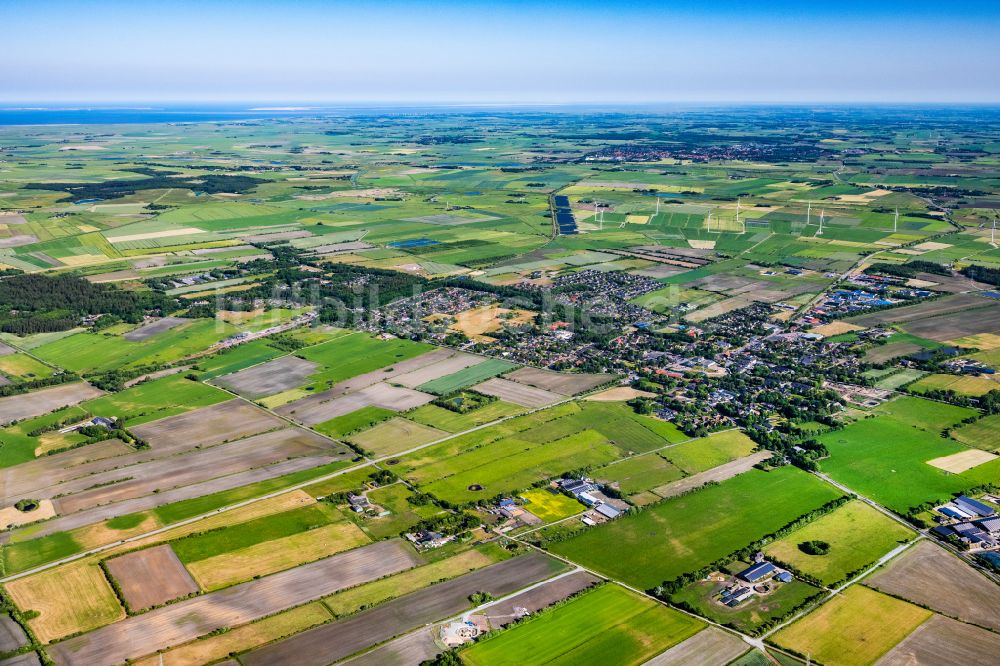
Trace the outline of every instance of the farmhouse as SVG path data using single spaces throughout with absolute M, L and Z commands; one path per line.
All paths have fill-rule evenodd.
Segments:
M 769 562 L 763 561 L 752 566 L 739 573 L 738 577 L 749 583 L 755 583 L 767 579 L 780 570 L 776 566 Z

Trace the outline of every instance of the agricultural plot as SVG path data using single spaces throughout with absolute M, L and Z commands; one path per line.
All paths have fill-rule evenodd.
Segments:
M 865 580 L 865 585 L 970 623 L 994 630 L 1000 630 L 1000 590 L 979 573 L 950 553 L 933 543 L 923 540 Z
M 505 373 L 519 366 L 515 364 L 496 359 L 489 359 L 454 373 L 443 376 L 423 384 L 417 387 L 422 391 L 440 395 L 446 395 L 461 390 L 490 378 Z
M 565 399 L 565 396 L 500 378 L 493 378 L 472 387 L 477 392 L 496 397 L 506 402 L 533 409 L 550 405 Z
M 964 444 L 994 452 L 1000 451 L 1000 415 L 990 415 L 982 418 L 971 424 L 966 424 L 956 428 L 951 433 L 953 438 Z
M 602 374 L 562 373 L 536 368 L 525 367 L 506 375 L 509 380 L 562 395 L 575 395 L 593 389 L 614 379 L 614 375 Z
M 568 539 L 547 545 L 554 552 L 643 589 L 650 589 L 681 574 L 699 569 L 781 528 L 803 514 L 837 498 L 838 494 L 828 486 L 795 468 L 784 467 L 768 472 L 752 470 L 716 485 L 650 506 L 643 511 L 582 532 Z
M 422 385 L 439 379 L 485 362 L 484 357 L 462 353 L 455 353 L 437 362 L 426 365 L 408 373 L 394 376 L 392 382 L 410 388 L 418 388 Z
M 178 317 L 162 317 L 145 323 L 130 331 L 122 335 L 123 339 L 134 342 L 141 342 L 158 334 L 172 329 L 188 321 Z
M 68 405 L 75 405 L 90 399 L 103 395 L 103 391 L 83 382 L 60 385 L 35 391 L 25 394 L 0 398 L 0 424 L 6 424 L 28 418 L 42 415 Z
M 853 573 L 871 564 L 900 544 L 911 539 L 916 535 L 912 531 L 859 500 L 853 500 L 820 518 L 768 545 L 763 549 L 766 555 L 815 578 L 828 586 L 843 580 Z M 827 554 L 807 554 L 799 545 L 811 541 L 821 541 L 830 545 Z
M 148 441 L 155 447 L 173 447 L 188 442 L 197 442 L 200 447 L 234 440 L 285 426 L 285 422 L 251 405 L 239 400 L 230 400 L 218 404 L 193 410 L 182 414 L 135 426 L 132 430 L 136 435 Z
M 529 553 L 423 589 L 354 616 L 312 629 L 287 639 L 241 656 L 241 661 L 248 666 L 261 664 L 288 663 L 323 666 L 393 637 L 403 631 L 446 618 L 469 607 L 469 596 L 477 592 L 486 592 L 494 596 L 504 596 L 558 573 L 566 565 L 538 553 Z
M 0 373 L 8 379 L 17 382 L 51 377 L 55 371 L 50 367 L 23 353 L 0 355 Z
M 59 664 L 87 666 L 98 663 L 118 663 L 153 653 L 161 649 L 187 642 L 217 630 L 248 623 L 349 587 L 409 568 L 418 563 L 412 551 L 398 541 L 384 541 L 273 575 L 153 610 L 51 645 L 48 650 Z M 133 639 L 137 635 L 145 637 L 140 644 Z
M 701 622 L 660 605 L 616 585 L 608 584 L 578 596 L 568 603 L 538 615 L 515 627 L 482 640 L 460 653 L 463 662 L 471 665 L 504 663 L 543 664 L 595 663 L 612 660 L 619 664 L 641 664 L 662 651 L 684 641 L 704 628 Z
M 851 666 L 864 666 L 877 661 L 932 616 L 932 612 L 854 584 L 802 619 L 776 633 L 772 638 L 775 644 L 802 654 L 808 654 L 821 663 Z M 886 622 L 885 618 L 892 618 L 892 622 Z
M 355 333 L 301 350 L 296 355 L 306 360 L 319 364 L 322 369 L 312 377 L 311 387 L 323 384 L 331 386 L 341 381 L 417 357 L 434 349 L 428 345 L 398 339 L 380 340 L 363 333 Z
M 139 610 L 150 608 L 198 591 L 198 587 L 169 545 L 164 544 L 111 559 L 106 562 L 107 569 L 117 582 L 124 598 L 132 609 Z
M 962 395 L 977 397 L 994 390 L 1000 390 L 1000 382 L 987 377 L 969 376 L 960 376 L 944 374 L 930 374 L 909 385 L 908 389 L 912 392 L 919 394 L 939 390 L 950 390 Z
M 584 505 L 560 493 L 550 489 L 533 489 L 519 494 L 526 502 L 523 508 L 545 523 L 561 520 L 585 511 Z
M 458 413 L 433 404 L 425 405 L 407 413 L 407 419 L 451 433 L 461 432 L 491 422 L 523 413 L 526 409 L 518 405 L 498 400 L 465 413 Z
M 294 356 L 285 356 L 215 379 L 216 384 L 250 399 L 255 399 L 296 388 L 317 370 L 319 364 Z
M 396 412 L 406 411 L 431 402 L 434 396 L 415 390 L 399 387 L 386 383 L 379 383 L 339 397 L 323 400 L 318 395 L 289 403 L 276 409 L 277 413 L 307 425 L 322 423 L 366 407 L 376 407 Z
M 407 450 L 448 436 L 447 432 L 407 420 L 402 418 L 396 417 L 383 422 L 369 429 L 357 433 L 349 437 L 348 441 L 377 456 L 394 455 Z
M 878 661 L 879 666 L 908 666 L 912 664 L 976 663 L 984 658 L 984 655 L 994 655 L 1000 653 L 1000 638 L 994 633 L 935 614 Z
M 746 651 L 747 646 L 745 642 L 732 634 L 710 626 L 679 644 L 672 647 L 646 662 L 649 666 L 685 666 L 692 663 L 715 664 L 729 664 Z
M 1000 460 L 986 462 L 959 474 L 952 474 L 931 465 L 929 461 L 963 452 L 967 449 L 953 440 L 942 438 L 939 433 L 944 428 L 971 414 L 970 410 L 933 403 L 914 398 L 904 398 L 885 404 L 877 416 L 852 423 L 841 430 L 823 434 L 818 439 L 826 445 L 831 455 L 821 463 L 822 470 L 838 481 L 904 515 L 923 502 L 949 498 L 952 494 L 995 480 L 1000 472 Z

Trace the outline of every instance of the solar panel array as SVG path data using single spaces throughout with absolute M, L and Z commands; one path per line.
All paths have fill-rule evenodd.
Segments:
M 576 221 L 571 209 L 568 197 L 561 195 L 556 195 L 554 198 L 554 204 L 557 227 L 560 235 L 570 235 L 578 233 Z

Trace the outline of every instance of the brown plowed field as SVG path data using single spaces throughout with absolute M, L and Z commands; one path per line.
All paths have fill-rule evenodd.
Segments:
M 443 651 L 436 642 L 435 637 L 437 632 L 435 627 L 429 627 L 391 641 L 375 649 L 340 663 L 352 666 L 417 666 L 423 662 L 433 659 Z
M 606 374 L 581 374 L 563 373 L 528 367 L 524 367 L 506 375 L 509 380 L 568 396 L 576 394 L 606 383 L 614 378 L 614 375 Z
M 648 661 L 642 666 L 687 666 L 691 664 L 728 664 L 747 651 L 751 647 L 738 637 L 715 627 L 707 627 L 693 636 Z
M 898 597 L 912 601 L 961 620 L 1000 631 L 1000 588 L 953 555 L 931 542 L 922 541 L 864 581 L 866 585 Z
M 244 655 L 241 660 L 245 666 L 270 666 L 274 664 L 295 664 L 299 666 L 324 666 L 417 627 L 452 616 L 469 607 L 469 595 L 482 591 L 498 596 L 503 596 L 553 575 L 562 562 L 533 551 L 527 555 L 502 562 L 421 590 L 340 621 L 317 627 Z
M 146 609 L 198 591 L 198 586 L 179 560 L 169 544 L 164 544 L 107 560 L 106 564 L 111 574 L 119 584 L 123 596 L 133 610 Z
M 971 665 L 995 663 L 1000 652 L 1000 636 L 990 631 L 962 623 L 946 617 L 935 615 L 898 644 L 877 662 L 878 666 L 899 666 L 961 664 Z
M 140 438 L 148 440 L 154 449 L 163 446 L 176 446 L 193 442 L 203 447 L 248 436 L 283 426 L 286 422 L 242 400 L 232 400 L 130 428 Z
M 562 577 L 549 583 L 534 588 L 485 608 L 482 613 L 488 618 L 491 628 L 496 629 L 506 626 L 517 619 L 516 609 L 521 608 L 534 613 L 583 590 L 598 582 L 599 578 L 587 572 L 580 571 Z
M 158 334 L 169 330 L 191 320 L 177 317 L 163 317 L 146 323 L 121 336 L 126 340 L 136 342 L 145 340 Z
M 504 401 L 513 403 L 524 407 L 533 408 L 542 407 L 565 399 L 566 396 L 538 388 L 500 378 L 493 378 L 472 387 L 476 391 L 488 395 L 494 396 Z
M 310 375 L 320 366 L 316 363 L 294 356 L 286 356 L 215 379 L 215 384 L 229 389 L 248 398 L 254 399 L 275 394 L 298 387 Z
M 61 385 L 36 391 L 30 393 L 0 398 L 0 425 L 6 425 L 14 421 L 42 415 L 68 405 L 75 405 L 86 400 L 101 396 L 105 393 L 97 388 L 82 382 Z
M 307 425 L 314 425 L 338 417 L 367 406 L 374 406 L 396 411 L 405 411 L 431 402 L 435 397 L 412 389 L 398 387 L 385 383 L 377 383 L 345 395 L 324 401 L 316 399 L 321 396 L 312 396 L 286 404 L 276 409 L 277 413 Z
M 194 639 L 222 628 L 242 625 L 291 607 L 415 566 L 419 561 L 408 545 L 396 540 L 377 543 L 296 568 L 209 594 L 186 600 L 131 617 L 88 633 L 49 646 L 48 652 L 57 664 L 75 666 L 99 666 L 116 664 Z

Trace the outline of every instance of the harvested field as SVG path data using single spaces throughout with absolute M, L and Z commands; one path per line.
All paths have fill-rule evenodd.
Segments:
M 521 384 L 502 378 L 494 378 L 472 387 L 475 391 L 496 397 L 503 401 L 530 408 L 536 408 L 546 406 L 565 399 L 566 396 L 541 389 Z
M 771 457 L 772 453 L 768 451 L 762 451 L 718 466 L 714 468 L 653 489 L 650 491 L 662 498 L 673 497 L 704 485 L 709 482 L 721 482 L 750 470 L 758 463 Z
M 343 620 L 315 628 L 243 656 L 241 661 L 247 666 L 293 663 L 299 666 L 324 666 L 393 637 L 407 630 L 449 617 L 469 607 L 469 595 L 483 591 L 498 596 L 503 596 L 551 576 L 565 565 L 536 551 L 418 591 Z
M 198 591 L 198 586 L 179 560 L 168 543 L 107 560 L 106 566 L 119 585 L 123 596 L 133 610 L 146 609 Z
M 933 615 L 930 611 L 873 591 L 860 585 L 852 585 L 803 618 L 777 632 L 771 639 L 776 644 L 803 654 L 809 654 L 818 662 L 832 666 L 865 666 L 874 662 L 888 652 Z
M 998 455 L 979 449 L 971 449 L 962 452 L 943 457 L 937 458 L 927 461 L 928 464 L 948 472 L 959 474 L 967 470 L 995 459 Z
M 406 419 L 397 417 L 384 422 L 369 429 L 347 438 L 352 443 L 378 456 L 393 455 L 417 446 L 441 439 L 448 436 L 446 432 L 432 427 L 412 422 Z
M 189 564 L 188 568 L 203 590 L 208 591 L 228 586 L 251 578 L 289 569 L 296 566 L 351 549 L 370 542 L 366 534 L 353 523 L 345 521 L 321 527 L 204 559 Z
M 917 664 L 986 664 L 995 660 L 1000 653 L 1000 636 L 980 628 L 968 625 L 946 617 L 935 615 L 917 629 L 877 662 L 878 666 L 911 666 Z
M 517 609 L 525 609 L 530 613 L 535 613 L 565 598 L 584 590 L 602 580 L 586 571 L 577 571 L 563 576 L 487 607 L 480 613 L 488 619 L 491 629 L 498 629 L 514 622 L 519 616 Z
M 14 656 L 0 661 L 0 666 L 41 666 L 41 662 L 36 652 L 28 652 L 23 654 Z
M 170 316 L 156 319 L 143 324 L 122 336 L 126 340 L 134 342 L 140 342 L 180 325 L 191 320 L 178 317 L 168 317 Z
M 921 345 L 912 342 L 900 341 L 876 346 L 866 351 L 864 358 L 864 362 L 879 364 L 900 357 L 919 352 L 924 349 Z
M 346 449 L 337 456 L 313 456 L 294 459 L 239 473 L 213 479 L 203 482 L 112 504 L 79 511 L 72 514 L 61 516 L 32 527 L 32 538 L 44 536 L 58 532 L 71 530 L 112 518 L 141 512 L 169 504 L 212 494 L 320 466 L 345 458 L 347 454 Z M 3 544 L 10 540 L 10 533 L 0 535 Z
M 425 661 L 433 659 L 444 650 L 438 646 L 435 638 L 438 632 L 436 627 L 429 627 L 395 639 L 359 656 L 346 660 L 342 664 L 353 666 L 415 666 Z
M 319 602 L 313 602 L 208 638 L 199 639 L 170 650 L 160 655 L 153 655 L 133 662 L 134 666 L 187 666 L 212 663 L 240 650 L 250 649 L 304 630 L 332 619 L 330 612 Z M 235 660 L 230 660 L 221 664 L 239 666 Z
M 0 398 L 0 425 L 6 425 L 12 422 L 45 414 L 65 406 L 78 404 L 84 401 L 104 395 L 103 391 L 83 382 L 65 384 L 28 393 Z
M 309 375 L 313 374 L 319 366 L 317 363 L 289 355 L 215 379 L 214 383 L 251 399 L 255 399 L 295 388 L 303 383 Z
M 38 507 L 29 512 L 23 512 L 19 510 L 14 506 L 6 506 L 0 510 L 0 530 L 5 530 L 9 528 L 51 518 L 56 515 L 55 507 L 52 501 L 48 499 L 38 500 Z
M 486 360 L 483 357 L 461 353 L 457 353 L 451 357 L 402 375 L 398 375 L 393 378 L 393 383 L 400 384 L 409 388 L 416 388 L 426 383 L 482 363 Z
M 0 469 L 0 504 L 7 504 L 23 497 L 34 495 L 39 490 L 72 478 L 106 470 L 134 461 L 131 455 L 137 452 L 133 449 L 116 439 L 105 441 L 32 460 L 8 468 Z
M 686 666 L 690 664 L 728 664 L 747 651 L 748 645 L 738 637 L 715 627 L 709 626 L 685 641 L 671 648 L 646 662 L 645 666 Z
M 599 393 L 588 396 L 586 400 L 601 402 L 612 402 L 627 401 L 639 397 L 654 397 L 655 394 L 625 386 L 621 387 L 616 387 L 608 389 Z
M 154 449 L 164 446 L 176 446 L 183 442 L 193 442 L 202 447 L 238 439 L 284 426 L 285 422 L 241 400 L 228 401 L 130 428 L 136 435 L 150 442 Z
M 29 640 L 21 626 L 8 615 L 0 615 L 0 652 L 10 652 L 28 644 Z
M 488 342 L 493 340 L 487 334 L 501 329 L 506 323 L 516 326 L 531 321 L 536 316 L 533 312 L 517 309 L 513 310 L 502 307 L 496 304 L 491 304 L 460 312 L 455 315 L 455 322 L 450 329 L 464 334 L 475 341 Z
M 865 580 L 866 585 L 898 597 L 904 598 L 967 622 L 1000 631 L 1000 589 L 994 584 L 956 557 L 931 542 L 922 541 L 911 548 L 904 554 Z
M 0 357 L 5 356 L 11 355 L 17 353 L 18 350 L 10 346 L 5 343 L 0 342 Z
M 512 381 L 567 396 L 574 395 L 591 389 L 611 381 L 616 376 L 609 374 L 582 374 L 564 373 L 529 367 L 524 367 L 505 376 Z
M 191 452 L 184 456 L 171 456 L 135 466 L 69 481 L 48 491 L 61 495 L 55 500 L 57 513 L 63 515 L 90 508 L 201 482 L 303 456 L 317 456 L 329 453 L 336 445 L 317 435 L 294 427 L 272 432 Z
M 412 389 L 397 387 L 384 383 L 378 383 L 340 397 L 316 402 L 319 395 L 295 401 L 277 408 L 276 412 L 307 425 L 315 425 L 368 406 L 374 406 L 395 411 L 405 411 L 431 402 L 435 397 Z
M 93 563 L 76 562 L 7 583 L 6 589 L 12 600 L 22 611 L 35 610 L 40 614 L 28 623 L 42 643 L 71 634 L 92 629 L 120 619 L 126 615 L 100 567 Z
M 409 546 L 395 540 L 380 542 L 294 569 L 156 609 L 51 646 L 48 650 L 58 664 L 88 666 L 113 665 L 189 641 L 218 629 L 245 624 L 317 598 L 412 567 L 419 563 Z M 135 636 L 143 636 L 141 643 L 135 640 Z

